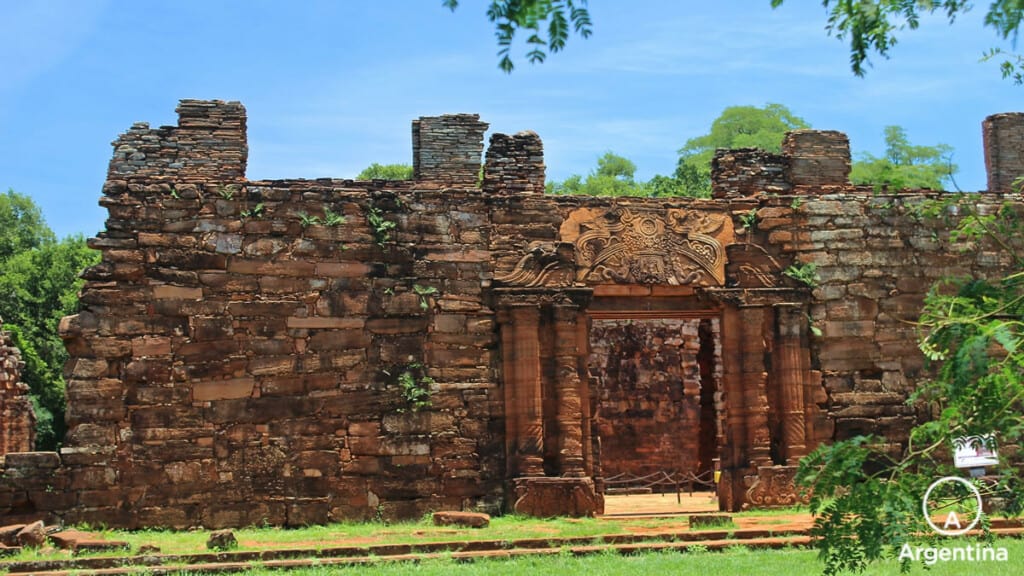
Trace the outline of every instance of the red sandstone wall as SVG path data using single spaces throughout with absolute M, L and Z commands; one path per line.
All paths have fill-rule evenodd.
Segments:
M 452 116 L 451 123 L 420 122 L 415 130 L 420 181 L 397 183 L 320 180 L 245 181 L 245 111 L 236 103 L 182 102 L 180 126 L 151 129 L 139 123 L 118 140 L 101 203 L 110 211 L 105 231 L 91 243 L 104 254 L 101 264 L 87 271 L 81 314 L 64 320 L 62 332 L 73 360 L 68 364 L 69 432 L 62 454 L 8 458 L 0 484 L 0 515 L 52 511 L 67 520 L 124 525 L 219 526 L 255 523 L 302 524 L 344 517 L 417 516 L 427 509 L 501 505 L 505 492 L 505 410 L 491 285 L 539 243 L 556 243 L 571 212 L 585 206 L 598 212 L 617 207 L 661 213 L 670 207 L 731 215 L 737 229 L 752 208 L 759 222 L 728 247 L 726 286 L 752 286 L 751 265 L 773 271 L 767 281 L 807 296 L 811 320 L 824 334 L 810 340 L 813 373 L 806 385 L 808 437 L 815 442 L 870 431 L 902 441 L 916 414 L 902 402 L 924 370 L 911 325 L 929 283 L 946 274 L 997 275 L 1006 264 L 985 248 L 963 254 L 950 250 L 943 221 L 917 221 L 908 207 L 923 198 L 916 194 L 880 195 L 845 184 L 843 155 L 825 153 L 828 178 L 813 177 L 815 147 L 837 138 L 805 136 L 811 152 L 802 152 L 798 141 L 788 157 L 751 170 L 751 177 L 798 196 L 773 196 L 749 182 L 743 161 L 729 163 L 729 186 L 715 188 L 728 200 L 555 198 L 540 195 L 543 165 L 535 135 L 499 139 L 516 163 L 491 154 L 484 190 L 470 186 L 466 159 L 480 149 L 481 122 L 469 115 Z M 678 307 L 694 299 L 675 287 L 609 284 L 602 305 Z M 398 377 L 407 370 L 418 376 L 430 376 L 431 406 L 416 413 L 402 396 Z M 780 272 L 794 261 L 818 263 L 820 286 L 803 292 Z M 766 422 L 771 390 L 760 390 L 731 401 Z M 774 360 L 769 348 L 740 360 L 750 383 Z M 964 201 L 995 205 L 1005 198 L 986 195 Z M 773 287 L 742 289 L 752 300 Z M 447 147 L 433 146 L 434 131 L 451 141 Z M 329 210 L 347 220 L 326 226 Z

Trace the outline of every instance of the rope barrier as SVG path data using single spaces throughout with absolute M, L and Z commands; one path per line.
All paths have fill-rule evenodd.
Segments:
M 652 489 L 656 487 L 673 486 L 677 495 L 677 502 L 681 502 L 681 486 L 685 485 L 690 496 L 694 493 L 694 485 L 715 488 L 713 471 L 709 470 L 699 475 L 695 474 L 691 471 L 683 472 L 674 471 L 668 472 L 662 470 L 642 476 L 625 473 L 621 473 L 604 479 L 605 491 L 612 490 L 621 490 L 628 495 L 628 488 L 641 489 Z

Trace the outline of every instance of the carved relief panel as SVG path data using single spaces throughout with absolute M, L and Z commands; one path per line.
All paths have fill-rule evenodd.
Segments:
M 653 210 L 614 206 L 609 208 L 580 208 L 571 212 L 560 227 L 559 242 L 534 242 L 510 274 L 496 279 L 500 283 L 513 286 L 560 286 L 616 283 L 658 285 L 725 286 L 726 246 L 734 241 L 734 231 L 731 218 L 726 214 L 676 208 Z

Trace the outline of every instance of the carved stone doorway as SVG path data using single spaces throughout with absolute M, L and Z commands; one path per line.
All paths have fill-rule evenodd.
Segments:
M 591 314 L 589 339 L 590 351 L 588 366 L 595 434 L 599 439 L 603 475 L 611 494 L 618 488 L 648 487 L 655 492 L 675 491 L 672 480 L 700 489 L 702 479 L 704 489 L 710 489 L 715 463 L 719 458 L 723 441 L 721 391 L 722 368 L 719 318 L 715 310 L 704 312 L 596 312 Z

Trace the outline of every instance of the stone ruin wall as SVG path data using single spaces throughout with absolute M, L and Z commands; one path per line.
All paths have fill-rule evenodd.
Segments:
M 12 336 L 3 329 L 3 323 L 0 319 L 0 460 L 8 453 L 32 451 L 35 435 L 35 417 L 28 397 L 29 389 L 28 385 L 20 381 L 21 372 L 24 367 L 19 350 L 14 346 Z
M 727 215 L 740 233 L 728 248 L 728 281 L 805 294 L 811 322 L 823 331 L 810 344 L 808 437 L 815 442 L 873 431 L 900 443 L 918 415 L 903 400 L 925 371 L 912 324 L 929 284 L 946 275 L 996 276 L 1009 264 L 985 248 L 963 254 L 950 250 L 944 221 L 914 219 L 912 207 L 933 193 L 882 194 L 846 183 L 850 153 L 842 134 L 807 131 L 791 136 L 782 155 L 739 150 L 716 157 L 713 200 L 558 197 L 542 196 L 544 168 L 540 140 L 535 134 L 493 135 L 481 188 L 476 188 L 485 124 L 469 114 L 420 119 L 413 127 L 415 181 L 401 182 L 330 180 L 245 181 L 246 142 L 244 109 L 236 103 L 185 100 L 179 108 L 179 126 L 154 129 L 138 123 L 117 140 L 101 202 L 110 212 L 105 231 L 90 243 L 103 254 L 102 263 L 86 271 L 81 313 L 61 323 L 68 350 L 68 436 L 60 453 L 8 454 L 0 486 L 0 518 L 39 516 L 120 526 L 226 526 L 262 523 L 298 525 L 344 518 L 417 517 L 429 509 L 478 507 L 493 511 L 509 505 L 502 351 L 492 285 L 515 271 L 524 254 L 561 239 L 564 226 L 580 211 L 689 209 Z M 609 284 L 595 289 L 595 305 L 611 308 L 690 294 L 686 287 Z M 989 171 L 1024 174 L 1024 153 L 989 144 Z M 398 378 L 406 372 L 431 388 L 431 406 L 415 412 L 403 396 Z M 809 291 L 780 273 L 793 262 L 816 262 L 821 285 Z M 1008 199 L 1008 179 L 995 178 L 1000 187 L 964 201 L 995 208 Z M 761 393 L 744 399 L 742 416 L 773 422 Z M 742 371 L 775 361 L 779 352 L 766 340 L 762 359 L 740 359 Z M 1017 137 L 1024 132 L 1024 115 L 1014 115 L 996 133 Z M 731 342 L 743 335 L 723 324 L 723 339 Z M 754 211 L 757 227 L 745 231 L 742 217 Z M 345 217 L 345 223 L 323 224 L 331 212 Z

